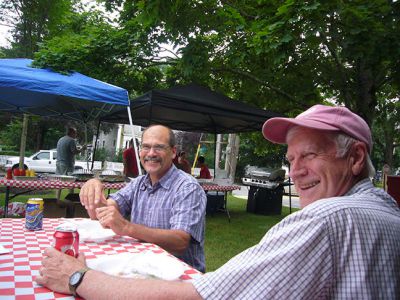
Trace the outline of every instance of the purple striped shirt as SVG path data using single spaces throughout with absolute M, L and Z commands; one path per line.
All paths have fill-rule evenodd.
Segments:
M 117 202 L 121 214 L 125 216 L 130 216 L 131 222 L 153 228 L 180 230 L 187 232 L 191 235 L 191 240 L 189 246 L 183 255 L 178 257 L 195 268 L 203 272 L 205 271 L 204 242 L 206 197 L 205 192 L 194 178 L 172 165 L 168 172 L 163 176 L 159 182 L 152 186 L 148 175 L 141 176 L 136 178 L 123 188 L 116 193 L 110 195 L 111 198 Z

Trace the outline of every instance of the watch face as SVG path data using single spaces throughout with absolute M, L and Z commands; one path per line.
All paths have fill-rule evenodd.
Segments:
M 70 285 L 74 285 L 78 283 L 80 279 L 81 275 L 82 274 L 78 271 L 79 272 L 75 272 L 70 278 Z

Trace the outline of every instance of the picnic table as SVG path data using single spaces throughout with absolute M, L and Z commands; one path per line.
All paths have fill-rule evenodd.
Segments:
M 76 188 L 80 189 L 84 184 L 85 182 L 80 181 L 68 182 L 69 181 L 53 180 L 40 179 L 34 180 L 20 180 L 1 178 L 0 181 L 0 187 L 5 187 L 6 189 L 5 195 L 4 212 L 4 217 L 6 217 L 8 212 L 8 205 L 10 200 L 19 195 L 33 191 L 39 190 L 60 189 L 72 189 Z M 120 189 L 127 184 L 124 182 L 104 182 L 105 189 Z M 15 190 L 19 190 L 18 191 L 11 195 L 11 191 Z M 22 189 L 24 191 L 19 191 Z
M 0 243 L 9 253 L 0 254 L 0 299 L 75 299 L 74 297 L 61 294 L 52 291 L 35 283 L 33 279 L 38 275 L 41 264 L 43 250 L 51 245 L 55 228 L 64 220 L 60 218 L 43 218 L 43 230 L 35 231 L 30 231 L 25 229 L 25 218 L 6 218 L 0 220 Z M 150 251 L 158 255 L 164 255 L 173 256 L 155 244 L 139 242 L 132 238 L 124 236 L 114 236 L 108 240 L 97 242 L 81 242 L 79 246 L 79 251 L 84 253 L 87 260 L 95 259 L 101 256 L 128 252 L 135 253 L 146 251 Z M 178 280 L 187 281 L 193 280 L 203 274 L 177 258 L 173 257 L 183 265 L 183 272 Z
M 71 182 L 67 181 L 39 179 L 35 180 L 20 180 L 1 178 L 0 181 L 0 187 L 6 187 L 4 210 L 4 217 L 6 217 L 8 212 L 8 205 L 10 200 L 19 195 L 33 191 L 39 190 L 60 189 L 72 189 L 76 188 L 80 189 L 85 183 L 84 181 L 75 181 Z M 225 201 L 225 208 L 226 206 L 227 192 L 235 190 L 240 189 L 240 186 L 232 185 L 223 185 L 213 184 L 207 183 L 209 184 L 202 184 L 203 189 L 206 191 L 213 191 L 220 192 L 224 193 Z M 128 182 L 103 182 L 105 189 L 120 189 L 124 187 Z M 11 196 L 11 192 L 17 189 L 23 189 L 23 191 L 14 192 Z M 229 213 L 227 210 L 228 215 L 229 217 Z

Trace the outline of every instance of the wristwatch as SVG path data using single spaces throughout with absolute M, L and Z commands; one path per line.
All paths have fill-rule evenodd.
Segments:
M 69 280 L 69 289 L 71 293 L 73 296 L 77 296 L 76 290 L 82 281 L 85 274 L 88 270 L 91 270 L 87 267 L 73 273 L 70 277 Z

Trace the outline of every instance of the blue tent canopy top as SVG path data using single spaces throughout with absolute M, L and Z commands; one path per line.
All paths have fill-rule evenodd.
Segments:
M 25 113 L 49 117 L 58 117 L 86 122 L 100 118 L 115 111 L 121 110 L 122 106 L 129 107 L 129 100 L 127 91 L 123 89 L 86 76 L 76 72 L 74 72 L 69 75 L 64 75 L 47 69 L 31 68 L 32 59 L 0 59 L 0 112 Z

